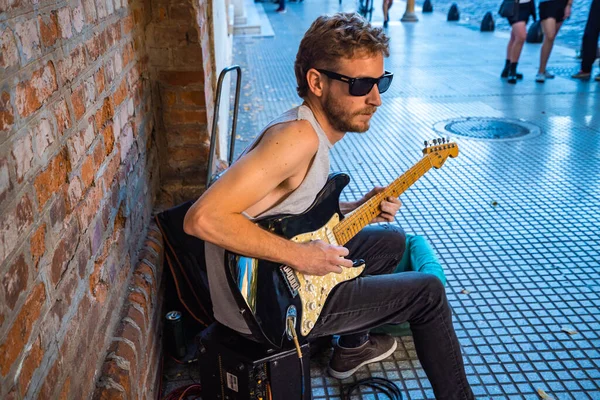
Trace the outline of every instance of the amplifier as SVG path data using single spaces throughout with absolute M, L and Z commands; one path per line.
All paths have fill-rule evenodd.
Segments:
M 201 333 L 199 348 L 201 355 L 199 360 L 202 389 L 202 398 L 206 400 L 218 399 L 223 400 L 311 400 L 310 361 L 310 351 L 308 343 L 300 347 L 303 355 L 304 387 L 303 396 L 301 387 L 302 377 L 300 362 L 295 349 L 287 350 L 276 350 L 267 348 L 263 345 L 245 338 L 239 334 L 220 324 L 214 323 Z

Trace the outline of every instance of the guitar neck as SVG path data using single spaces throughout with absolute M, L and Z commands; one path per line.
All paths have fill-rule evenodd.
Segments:
M 379 193 L 371 198 L 355 210 L 337 225 L 333 229 L 338 245 L 343 245 L 351 239 L 375 218 L 380 212 L 380 204 L 385 198 L 392 197 L 397 198 L 428 171 L 432 166 L 428 157 L 424 157 L 406 172 L 390 184 L 383 192 Z

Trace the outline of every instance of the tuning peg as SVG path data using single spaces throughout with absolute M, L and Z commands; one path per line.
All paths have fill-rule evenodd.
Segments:
M 446 140 L 448 144 L 450 141 L 450 137 L 447 137 Z
M 424 147 L 427 148 L 428 146 L 428 142 L 426 139 L 424 142 Z
M 435 139 L 432 140 L 434 145 L 437 145 L 437 139 L 433 138 Z

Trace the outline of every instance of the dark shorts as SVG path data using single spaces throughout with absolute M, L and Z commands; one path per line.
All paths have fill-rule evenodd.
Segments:
M 533 16 L 532 9 L 530 3 L 524 3 L 519 5 L 519 9 L 518 14 L 516 17 L 511 18 L 507 18 L 507 19 L 510 24 L 511 25 L 517 22 L 525 22 L 525 24 L 527 24 L 530 16 Z
M 564 15 L 564 11 L 567 4 L 567 0 L 554 0 L 543 2 L 539 4 L 539 9 L 540 21 L 549 18 L 554 18 L 558 22 L 563 22 L 565 18 Z

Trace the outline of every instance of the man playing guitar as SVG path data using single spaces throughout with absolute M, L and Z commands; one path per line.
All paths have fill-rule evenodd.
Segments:
M 384 58 L 389 55 L 388 38 L 380 28 L 375 28 L 357 14 L 340 13 L 317 18 L 306 33 L 300 45 L 295 64 L 298 94 L 305 102 L 271 122 L 237 161 L 199 198 L 186 215 L 184 226 L 185 232 L 205 240 L 210 289 L 216 320 L 243 334 L 252 334 L 227 287 L 223 263 L 225 250 L 286 265 L 299 273 L 314 276 L 337 274 L 354 265 L 352 260 L 363 259 L 367 267 L 359 277 L 339 284 L 331 292 L 316 323 L 311 327 L 309 338 L 331 335 L 340 335 L 329 365 L 329 374 L 340 379 L 348 378 L 365 364 L 382 360 L 391 355 L 396 347 L 395 338 L 388 336 L 369 335 L 369 330 L 384 324 L 410 323 L 418 356 L 438 399 L 474 399 L 467 380 L 459 345 L 452 323 L 451 312 L 442 283 L 436 276 L 412 272 L 392 274 L 404 251 L 405 237 L 403 231 L 390 225 L 366 227 L 342 247 L 319 240 L 298 243 L 274 234 L 254 224 L 252 219 L 279 214 L 300 214 L 306 210 L 326 183 L 329 172 L 329 149 L 349 132 L 366 132 L 371 118 L 382 103 L 380 95 L 389 88 L 393 75 L 384 70 Z M 399 199 L 390 197 L 380 202 L 380 212 L 371 222 L 392 222 L 401 205 Z M 358 201 L 339 204 L 343 214 L 349 213 L 384 189 L 374 188 Z

